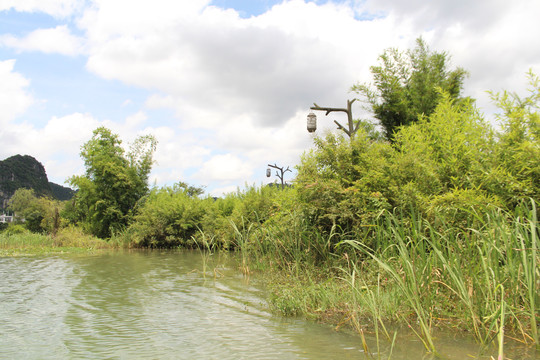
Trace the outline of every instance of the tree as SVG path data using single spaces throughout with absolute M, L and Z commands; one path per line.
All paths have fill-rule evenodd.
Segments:
M 157 142 L 153 136 L 149 135 L 138 137 L 132 145 L 127 155 L 118 136 L 106 128 L 100 127 L 94 131 L 92 139 L 82 146 L 81 156 L 84 160 L 86 168 L 86 174 L 82 176 L 72 176 L 68 182 L 78 190 L 71 210 L 76 214 L 70 214 L 70 218 L 75 219 L 94 235 L 103 238 L 109 237 L 113 231 L 119 230 L 128 225 L 133 209 L 137 203 L 148 191 L 148 178 L 153 162 L 153 156 Z
M 14 211 L 18 217 L 23 218 L 25 227 L 30 231 L 39 233 L 46 232 L 54 235 L 60 227 L 61 223 L 59 212 L 64 208 L 61 202 L 45 197 L 36 197 L 34 189 L 19 188 L 10 199 L 8 203 L 10 210 Z
M 441 92 L 448 93 L 452 99 L 459 99 L 467 72 L 461 68 L 457 68 L 451 71 L 448 70 L 449 57 L 447 53 L 432 52 L 421 38 L 417 38 L 415 48 L 404 53 L 395 48 L 387 49 L 379 58 L 381 65 L 370 67 L 374 80 L 374 87 L 370 84 L 358 84 L 353 86 L 351 90 L 363 96 L 370 109 L 383 128 L 385 136 L 388 140 L 393 141 L 393 136 L 398 127 L 416 122 L 421 115 L 428 116 L 434 111 L 441 98 Z

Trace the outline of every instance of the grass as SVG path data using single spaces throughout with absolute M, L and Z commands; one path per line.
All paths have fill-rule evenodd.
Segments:
M 509 340 L 539 347 L 538 336 L 540 277 L 537 214 L 535 202 L 521 205 L 513 214 L 499 210 L 484 214 L 470 213 L 471 222 L 476 222 L 474 228 L 461 224 L 457 225 L 448 219 L 438 218 L 431 222 L 414 215 L 403 216 L 389 213 L 383 216 L 365 241 L 346 234 L 329 234 L 327 239 L 308 238 L 305 231 L 272 230 L 265 236 L 274 236 L 276 247 L 261 257 L 261 249 L 252 246 L 258 262 L 262 259 L 275 264 L 274 271 L 279 274 L 270 279 L 271 293 L 270 300 L 275 310 L 286 315 L 300 315 L 335 324 L 337 328 L 348 327 L 363 336 L 365 331 L 374 332 L 377 341 L 392 341 L 386 324 L 404 324 L 417 335 L 429 352 L 437 354 L 437 347 L 433 329 L 442 328 L 471 332 L 481 345 L 497 344 L 498 350 L 497 357 L 503 360 L 505 345 Z M 324 249 L 331 248 L 325 244 L 336 243 L 332 237 L 343 239 L 333 251 L 314 251 L 321 244 Z M 366 243 L 373 244 L 372 248 L 367 248 Z M 307 244 L 307 238 L 315 244 Z
M 118 244 L 114 242 L 108 242 L 89 235 L 84 234 L 82 231 L 76 228 L 71 227 L 62 229 L 55 236 L 31 233 L 26 231 L 18 230 L 14 232 L 5 231 L 0 234 L 0 256 L 44 255 L 46 254 L 90 252 L 105 249 L 119 248 Z

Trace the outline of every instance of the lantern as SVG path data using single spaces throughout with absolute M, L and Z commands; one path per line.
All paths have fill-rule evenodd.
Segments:
M 269 168 L 267 168 L 266 172 L 266 176 L 269 177 L 271 176 L 271 169 Z
M 307 117 L 307 129 L 310 133 L 315 131 L 316 129 L 316 119 L 317 121 L 316 115 L 312 112 L 310 112 Z

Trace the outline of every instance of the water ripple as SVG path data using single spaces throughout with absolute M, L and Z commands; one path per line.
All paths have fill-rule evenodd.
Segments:
M 0 258 L 0 318 L 8 320 L 0 322 L 0 358 L 15 359 L 240 359 L 307 359 L 356 358 L 362 354 L 358 337 L 334 332 L 326 327 L 296 319 L 282 319 L 269 313 L 264 302 L 264 290 L 257 285 L 256 279 L 245 279 L 230 258 L 216 256 L 208 259 L 197 253 L 159 252 L 118 252 L 99 255 L 31 258 Z

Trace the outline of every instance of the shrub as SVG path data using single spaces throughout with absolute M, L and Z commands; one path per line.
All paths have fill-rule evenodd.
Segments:
M 299 198 L 304 214 L 311 224 L 324 234 L 330 234 L 336 226 L 347 232 L 354 232 L 363 231 L 361 227 L 371 224 L 381 211 L 393 207 L 392 199 L 388 198 L 389 190 L 393 183 L 391 172 L 392 159 L 395 155 L 395 151 L 388 142 L 372 141 L 365 131 L 360 129 L 352 140 L 330 133 L 324 138 L 315 138 L 316 148 L 303 156 L 298 169 L 297 185 Z
M 150 194 L 143 200 L 139 207 L 133 222 L 126 233 L 130 236 L 130 240 L 137 246 L 160 247 L 172 247 L 182 245 L 189 246 L 193 246 L 192 237 L 197 231 L 201 224 L 202 219 L 205 213 L 202 200 L 197 197 L 190 197 L 185 187 L 176 186 L 152 190 Z

